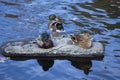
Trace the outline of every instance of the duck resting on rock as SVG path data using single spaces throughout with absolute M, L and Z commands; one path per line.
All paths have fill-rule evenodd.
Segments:
M 50 35 L 46 32 L 45 32 L 41 34 L 40 38 L 40 42 L 38 44 L 40 48 L 49 49 L 47 48 L 51 48 L 55 45 L 53 45 L 53 41 L 51 39 Z
M 63 23 L 55 14 L 51 14 L 49 17 L 49 21 L 50 19 L 48 26 L 49 29 L 52 30 L 55 28 L 56 28 L 56 31 L 59 32 L 64 31 Z
M 71 35 L 71 39 L 73 43 L 74 44 L 86 49 L 88 49 L 92 47 L 92 39 L 89 33 L 85 33 L 81 34 Z

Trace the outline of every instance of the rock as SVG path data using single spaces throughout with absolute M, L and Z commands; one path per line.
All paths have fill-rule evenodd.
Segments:
M 8 57 L 15 56 L 37 56 L 35 57 L 40 56 L 64 56 L 79 57 L 90 57 L 103 56 L 104 54 L 104 49 L 103 45 L 99 42 L 93 42 L 93 46 L 91 48 L 87 49 L 85 49 L 79 46 L 72 44 L 72 43 L 70 39 L 71 38 L 66 37 L 68 38 L 64 37 L 66 38 L 56 38 L 53 40 L 54 44 L 54 47 L 47 49 L 45 49 L 39 48 L 36 39 L 28 40 L 28 42 L 20 41 L 9 42 L 6 44 L 2 46 L 2 53 L 3 55 Z

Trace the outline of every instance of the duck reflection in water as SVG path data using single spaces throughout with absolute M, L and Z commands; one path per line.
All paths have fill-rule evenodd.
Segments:
M 99 57 L 101 58 L 90 59 L 92 58 L 88 59 L 90 58 L 75 58 L 71 59 L 73 58 L 69 59 L 65 59 L 71 62 L 71 65 L 78 69 L 85 71 L 84 72 L 84 74 L 88 75 L 91 70 L 90 69 L 92 66 L 92 62 L 90 61 L 95 60 L 99 60 L 99 61 L 103 60 L 103 57 Z M 54 64 L 54 60 L 57 60 L 53 58 L 54 59 L 49 58 L 45 59 L 34 58 L 37 59 L 38 64 L 41 66 L 44 71 L 48 71 Z M 30 59 L 28 58 L 10 58 L 10 59 L 18 61 L 24 61 Z M 61 58 L 60 60 L 62 60 Z
M 92 66 L 92 62 L 90 61 L 80 62 L 82 61 L 72 61 L 71 59 L 71 65 L 72 65 L 76 68 L 84 71 L 84 74 L 88 75 L 90 71 L 90 69 Z
M 38 65 L 42 65 L 41 66 L 44 71 L 50 70 L 48 69 L 53 66 L 54 62 L 54 60 L 48 60 L 50 59 L 46 60 L 43 60 L 37 59 L 37 62 L 40 64 Z
M 83 62 L 80 61 L 82 60 L 68 60 L 71 61 L 71 65 L 74 66 L 74 67 L 84 71 L 85 74 L 88 75 L 90 71 L 91 66 L 92 68 L 92 64 L 91 60 Z M 48 60 L 50 59 L 44 60 L 42 60 L 38 59 L 37 61 L 40 65 L 40 67 L 41 65 L 44 71 L 50 70 L 48 69 L 51 68 L 53 66 L 54 62 L 54 60 Z

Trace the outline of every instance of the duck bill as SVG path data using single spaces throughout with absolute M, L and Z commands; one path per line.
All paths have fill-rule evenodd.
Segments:
M 59 21 L 59 18 L 55 18 L 55 21 Z

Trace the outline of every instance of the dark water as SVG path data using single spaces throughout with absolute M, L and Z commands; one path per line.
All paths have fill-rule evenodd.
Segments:
M 105 47 L 105 55 L 103 59 L 104 60 L 99 61 L 97 60 L 93 60 L 85 62 L 81 62 L 80 60 L 74 61 L 66 60 L 68 59 L 62 60 L 45 60 L 45 61 L 33 59 L 22 61 L 8 60 L 4 63 L 0 63 L 0 80 L 119 80 L 120 78 L 120 0 L 0 0 L 0 45 L 1 45 L 5 42 L 10 41 L 36 37 L 43 31 L 47 30 L 48 16 L 49 15 L 53 13 L 54 13 L 65 20 L 65 29 L 69 32 L 81 31 L 82 32 L 86 31 L 90 32 L 93 36 L 95 40 L 103 43 Z M 77 20 L 73 21 L 72 18 L 77 18 Z

